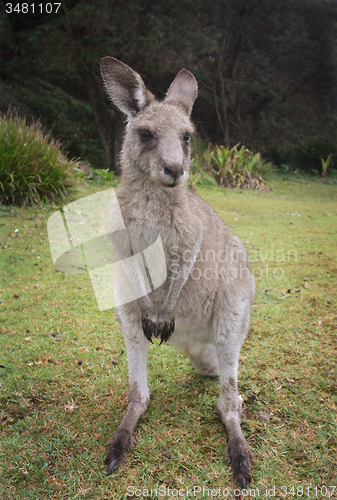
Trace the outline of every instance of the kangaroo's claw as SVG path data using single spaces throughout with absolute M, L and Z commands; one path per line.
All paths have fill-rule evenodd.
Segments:
M 142 321 L 142 326 L 145 337 L 152 343 L 152 336 L 157 337 L 158 335 L 158 330 L 156 326 L 151 320 L 147 318 L 143 318 Z
M 161 329 L 161 335 L 160 333 L 161 339 L 160 345 L 168 340 L 174 331 L 175 327 L 175 320 L 174 318 L 169 322 L 165 321 Z
M 246 489 L 246 487 L 248 484 L 247 479 L 246 477 L 242 475 L 239 480 L 239 482 L 238 480 L 241 489 Z
M 114 471 L 116 467 L 116 462 L 114 459 L 109 465 L 107 476 L 110 476 Z

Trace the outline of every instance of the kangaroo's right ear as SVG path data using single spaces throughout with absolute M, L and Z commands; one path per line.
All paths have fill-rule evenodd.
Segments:
M 127 65 L 112 57 L 106 56 L 101 59 L 100 67 L 102 76 L 108 95 L 117 107 L 123 112 L 129 116 L 135 116 L 137 112 L 145 108 L 154 97 L 145 87 L 143 80 L 138 73 L 134 71 Z
M 190 115 L 195 100 L 197 96 L 198 91 L 197 82 L 195 78 L 192 73 L 185 69 L 182 69 L 178 74 L 175 79 L 170 86 L 167 93 L 165 100 L 166 103 L 171 103 L 181 107 L 188 115 Z

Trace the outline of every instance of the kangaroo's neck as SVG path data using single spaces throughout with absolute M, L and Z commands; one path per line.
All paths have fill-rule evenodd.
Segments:
M 133 178 L 127 175 L 123 175 L 122 179 L 117 192 L 119 201 L 123 215 L 127 217 L 130 221 L 144 223 L 149 226 L 153 225 L 172 224 L 177 215 L 183 211 L 187 201 L 188 192 L 184 185 L 179 185 L 171 188 L 160 185 L 160 183 L 150 178 Z

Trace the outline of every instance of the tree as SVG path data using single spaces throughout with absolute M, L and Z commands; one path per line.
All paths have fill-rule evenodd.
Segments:
M 336 38 L 336 7 L 333 1 L 265 0 L 217 0 L 196 2 L 191 0 L 168 0 L 164 2 L 153 2 L 149 0 L 87 0 L 78 4 L 68 15 L 33 30 L 12 35 L 3 22 L 0 26 L 0 43 L 3 65 L 0 71 L 4 78 L 34 74 L 60 87 L 75 96 L 87 99 L 91 105 L 111 170 L 116 168 L 113 162 L 117 142 L 121 135 L 121 120 L 111 117 L 101 85 L 98 66 L 100 58 L 105 55 L 113 55 L 131 66 L 143 76 L 145 82 L 155 94 L 163 96 L 176 73 L 183 67 L 193 71 L 199 83 L 199 96 L 194 109 L 194 116 L 204 136 L 215 142 L 222 142 L 231 146 L 239 142 L 254 150 L 267 154 L 276 149 L 303 148 L 318 137 L 333 137 L 335 128 L 328 95 L 337 87 L 335 80 L 335 54 L 332 48 Z

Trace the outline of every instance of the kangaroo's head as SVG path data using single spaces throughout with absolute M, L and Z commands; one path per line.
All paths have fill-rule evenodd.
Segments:
M 193 75 L 185 69 L 181 70 L 170 86 L 164 100 L 160 102 L 146 89 L 143 81 L 139 74 L 123 63 L 112 57 L 104 57 L 101 61 L 101 72 L 109 97 L 120 110 L 127 115 L 128 121 L 122 151 L 122 165 L 123 173 L 134 178 L 145 178 L 166 188 L 172 188 L 187 181 L 190 161 L 190 140 L 194 131 L 190 118 L 192 107 L 197 95 L 197 83 Z

